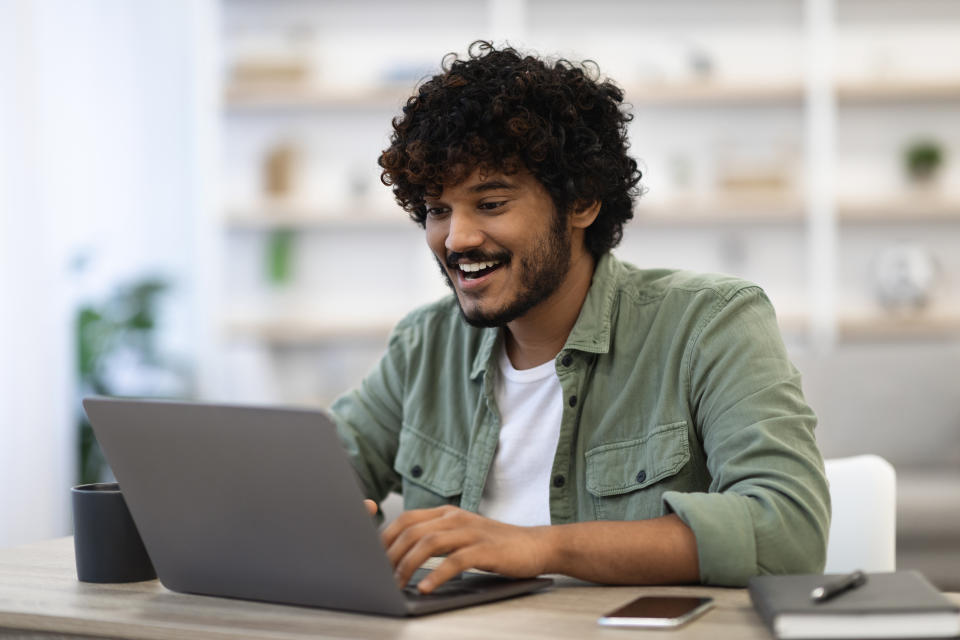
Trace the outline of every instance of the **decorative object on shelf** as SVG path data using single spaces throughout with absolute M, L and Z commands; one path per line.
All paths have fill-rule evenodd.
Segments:
M 944 155 L 942 145 L 934 140 L 930 139 L 919 139 L 907 145 L 904 151 L 904 166 L 910 181 L 915 185 L 928 186 L 934 183 L 943 163 Z
M 292 276 L 292 266 L 294 250 L 295 232 L 287 228 L 281 228 L 271 232 L 267 242 L 267 258 L 266 263 L 268 281 L 275 286 L 281 286 L 288 283 Z
M 901 313 L 917 312 L 925 308 L 929 303 L 940 272 L 939 264 L 933 254 L 923 246 L 911 243 L 898 243 L 882 249 L 876 257 L 874 267 L 875 293 L 880 304 L 890 312 Z
M 715 162 L 716 190 L 732 197 L 748 198 L 765 197 L 763 198 L 785 199 L 793 195 L 797 187 L 795 178 L 799 173 L 800 162 L 796 144 L 791 141 L 762 141 L 750 143 L 743 140 L 723 140 L 716 147 Z
M 296 190 L 297 175 L 300 169 L 301 161 L 301 153 L 294 143 L 287 141 L 282 141 L 271 147 L 266 154 L 263 164 L 263 189 L 268 199 L 281 200 L 289 199 Z
M 230 73 L 230 83 L 237 88 L 263 88 L 280 90 L 305 86 L 310 83 L 314 72 L 312 57 L 314 46 L 314 30 L 304 24 L 289 29 L 282 33 L 272 33 L 241 39 L 234 53 Z
M 687 50 L 686 60 L 692 79 L 701 82 L 709 81 L 713 78 L 715 71 L 715 61 L 705 49 L 695 45 L 690 45 Z
M 304 84 L 309 76 L 309 66 L 302 60 L 281 57 L 273 58 L 264 57 L 237 61 L 232 67 L 232 84 L 238 87 L 265 86 L 275 87 L 298 86 Z

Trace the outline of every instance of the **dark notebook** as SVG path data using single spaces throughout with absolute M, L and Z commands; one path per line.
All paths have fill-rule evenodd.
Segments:
M 841 594 L 830 600 L 820 603 L 814 603 L 810 595 L 813 589 L 840 577 L 835 575 L 760 576 L 749 579 L 749 591 L 752 602 L 761 617 L 777 638 L 789 639 L 894 638 L 946 638 L 960 636 L 960 607 L 953 604 L 919 573 L 912 571 L 869 574 L 867 582 L 863 586 Z

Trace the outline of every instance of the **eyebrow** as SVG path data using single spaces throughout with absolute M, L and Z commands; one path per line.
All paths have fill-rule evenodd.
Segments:
M 470 187 L 469 190 L 472 193 L 483 193 L 498 190 L 513 190 L 517 189 L 517 184 L 504 179 L 498 178 L 484 181 Z M 438 203 L 442 202 L 442 197 L 439 196 L 435 197 L 426 196 L 423 202 Z
M 516 188 L 516 185 L 505 180 L 499 179 L 495 179 L 493 180 L 485 181 L 472 186 L 469 190 L 475 193 L 479 193 L 496 190 L 504 189 L 511 190 Z

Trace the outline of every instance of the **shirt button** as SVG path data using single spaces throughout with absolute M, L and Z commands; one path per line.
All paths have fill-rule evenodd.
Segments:
M 641 470 L 637 475 L 636 478 L 636 482 L 640 484 L 642 484 L 646 479 L 646 474 L 645 470 Z
M 564 487 L 565 482 L 565 477 L 562 475 L 556 475 L 553 480 L 553 485 L 558 488 Z
M 411 474 L 414 478 L 418 478 L 422 476 L 423 470 L 419 465 L 415 465 L 411 470 Z
M 577 404 L 577 396 L 574 395 L 569 397 L 569 406 L 574 408 Z
M 569 354 L 565 354 L 562 359 L 561 363 L 564 367 L 568 367 L 572 365 L 573 360 L 572 356 Z

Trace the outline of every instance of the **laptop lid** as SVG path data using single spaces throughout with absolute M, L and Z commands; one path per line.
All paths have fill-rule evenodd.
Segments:
M 373 521 L 362 504 L 363 493 L 329 415 L 325 411 L 89 397 L 82 402 L 98 440 L 112 468 L 162 584 L 175 591 L 392 615 L 426 613 L 529 592 L 550 583 L 544 579 L 489 585 L 472 593 L 459 592 L 447 601 L 440 597 L 413 604 L 394 583 L 393 573 Z

